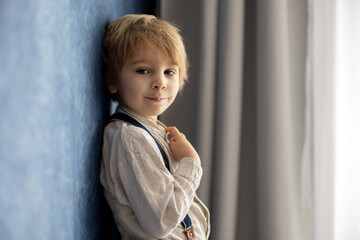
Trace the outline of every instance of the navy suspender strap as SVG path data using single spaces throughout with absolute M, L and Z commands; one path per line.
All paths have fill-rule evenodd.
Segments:
M 169 172 L 170 172 L 169 160 L 168 159 L 164 151 L 158 142 L 155 138 L 149 131 L 149 130 L 145 128 L 142 124 L 130 116 L 126 114 L 121 112 L 117 112 L 112 115 L 110 120 L 113 121 L 114 119 L 118 119 L 124 121 L 133 125 L 141 128 L 148 132 L 151 137 L 153 138 L 156 143 L 158 148 L 160 151 L 163 158 L 164 163 Z M 192 222 L 189 215 L 187 213 L 184 219 L 181 223 L 184 228 L 186 235 L 189 240 L 194 239 L 195 235 L 193 231 Z
M 148 132 L 151 137 L 153 138 L 156 143 L 158 148 L 160 151 L 164 161 L 164 163 L 167 169 L 170 171 L 169 161 L 164 151 L 159 144 L 152 134 L 139 122 L 133 118 L 128 115 L 121 112 L 116 112 L 118 113 L 114 113 L 111 117 L 111 120 L 115 119 L 119 119 L 132 124 L 133 125 L 141 128 Z

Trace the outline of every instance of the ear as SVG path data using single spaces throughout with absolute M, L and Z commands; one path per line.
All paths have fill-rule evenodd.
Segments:
M 118 93 L 116 92 L 118 91 L 115 83 L 112 79 L 111 81 L 112 78 L 107 77 L 106 81 L 106 85 L 110 93 L 113 94 Z
M 107 84 L 108 89 L 111 94 L 116 94 L 117 92 L 118 91 L 116 86 L 114 85 L 116 84 L 110 83 Z

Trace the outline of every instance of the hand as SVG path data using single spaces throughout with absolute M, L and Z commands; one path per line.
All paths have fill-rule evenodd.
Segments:
M 188 157 L 193 159 L 196 161 L 200 164 L 201 164 L 200 158 L 198 154 L 191 144 L 186 138 L 184 134 L 180 133 L 178 129 L 175 127 L 167 127 L 168 128 L 165 128 L 166 132 L 171 132 L 169 133 L 173 136 L 172 137 L 169 144 L 171 152 L 172 152 L 176 160 L 180 160 L 185 157 Z

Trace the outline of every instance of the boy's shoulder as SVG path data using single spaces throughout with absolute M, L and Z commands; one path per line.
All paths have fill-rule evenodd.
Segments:
M 143 129 L 126 122 L 119 120 L 115 120 L 111 122 L 105 127 L 104 133 L 104 137 L 113 140 L 119 141 L 130 144 L 139 144 L 139 142 L 143 143 L 145 142 L 143 141 L 148 142 L 153 140 L 151 136 Z

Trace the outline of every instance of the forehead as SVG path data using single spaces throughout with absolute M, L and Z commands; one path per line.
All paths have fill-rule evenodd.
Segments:
M 165 49 L 165 48 L 160 47 L 150 42 L 144 42 L 139 44 L 138 45 L 138 46 L 133 48 L 132 52 L 129 57 L 127 62 L 130 63 L 140 61 L 165 61 L 172 64 L 177 65 L 176 62 Z

